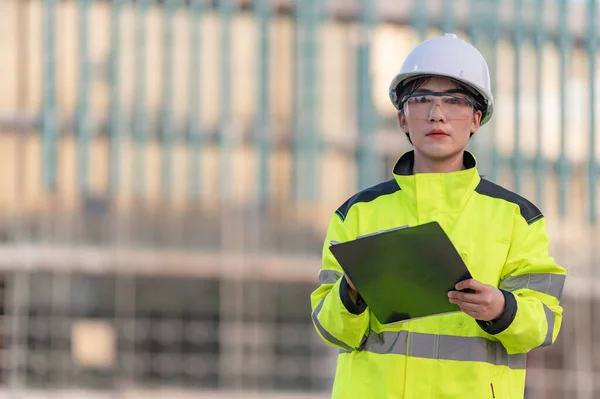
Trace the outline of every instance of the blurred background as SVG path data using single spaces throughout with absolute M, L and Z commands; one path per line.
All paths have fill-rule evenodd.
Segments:
M 554 258 L 570 272 L 562 299 L 565 313 L 562 331 L 555 345 L 529 354 L 527 398 L 600 398 L 600 252 L 598 183 L 600 104 L 596 102 L 599 10 L 595 0 L 372 0 L 0 0 L 0 397 L 81 398 L 276 398 L 319 399 L 329 397 L 337 353 L 319 340 L 310 320 L 309 293 L 317 287 L 322 244 L 330 214 L 353 193 L 391 177 L 391 166 L 410 145 L 398 129 L 393 106 L 387 98 L 388 85 L 408 53 L 421 40 L 451 31 L 479 47 L 490 65 L 497 109 L 494 118 L 471 140 L 483 175 L 533 200 L 547 216 Z

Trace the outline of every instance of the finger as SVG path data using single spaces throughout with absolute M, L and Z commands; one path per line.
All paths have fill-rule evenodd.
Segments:
M 484 310 L 481 307 L 481 306 L 473 304 L 461 302 L 462 303 L 456 303 L 462 311 L 467 312 L 480 313 Z
M 471 317 L 475 319 L 480 320 L 482 319 L 481 313 L 469 311 L 463 310 L 461 309 L 464 313 Z
M 456 291 L 451 291 L 448 295 L 450 299 L 451 299 L 465 303 L 478 304 L 483 304 L 484 302 L 482 295 L 478 294 L 464 293 Z
M 482 318 L 485 313 L 483 309 L 475 307 L 475 308 L 468 305 L 461 305 L 463 306 L 459 306 L 460 310 L 464 313 L 476 319 L 482 319 Z
M 357 291 L 354 285 L 348 276 L 345 273 L 345 278 L 348 283 L 348 284 L 352 290 Z
M 460 282 L 455 285 L 455 289 L 457 290 L 461 290 L 469 288 L 474 290 L 478 292 L 486 288 L 486 285 L 474 279 L 468 279 Z

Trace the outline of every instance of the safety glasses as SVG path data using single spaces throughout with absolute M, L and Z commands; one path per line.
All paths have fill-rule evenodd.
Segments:
M 404 109 L 406 116 L 417 119 L 429 119 L 433 112 L 435 106 L 438 106 L 447 120 L 463 120 L 472 118 L 472 112 L 476 105 L 475 101 L 469 97 L 463 94 L 459 94 L 442 92 L 418 92 L 405 96 L 402 100 L 401 104 Z

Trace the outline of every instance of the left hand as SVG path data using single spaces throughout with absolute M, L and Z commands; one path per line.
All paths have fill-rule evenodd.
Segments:
M 484 284 L 474 279 L 469 279 L 459 282 L 455 287 L 456 291 L 450 291 L 448 295 L 450 302 L 459 306 L 462 311 L 475 319 L 485 321 L 491 321 L 501 316 L 504 310 L 505 304 L 504 296 L 500 290 L 493 286 Z M 467 288 L 473 289 L 476 293 L 469 293 L 459 292 L 458 290 L 468 289 Z

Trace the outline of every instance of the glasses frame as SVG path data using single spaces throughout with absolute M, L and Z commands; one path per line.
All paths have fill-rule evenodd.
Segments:
M 406 105 L 407 101 L 411 98 L 423 96 L 446 97 L 451 97 L 456 98 L 467 101 L 469 105 L 472 109 L 477 109 L 479 103 L 466 93 L 462 92 L 455 93 L 451 92 L 414 92 L 416 93 L 409 94 L 403 97 L 400 103 L 400 109 L 403 109 L 404 105 Z

